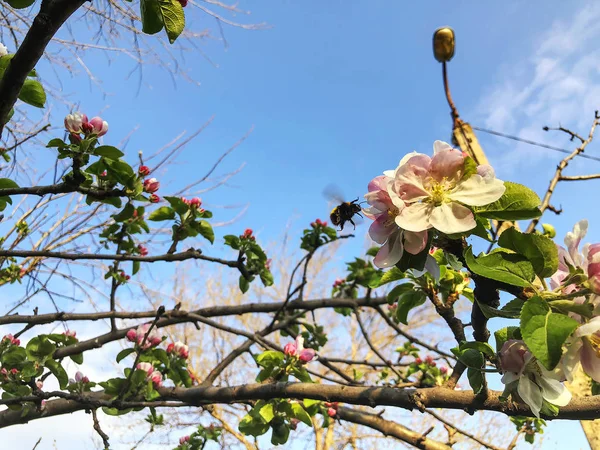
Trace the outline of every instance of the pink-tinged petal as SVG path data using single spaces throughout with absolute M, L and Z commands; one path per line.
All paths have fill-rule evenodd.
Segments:
M 430 176 L 428 170 L 416 165 L 412 165 L 410 160 L 407 164 L 399 168 L 396 174 L 393 185 L 389 189 L 396 193 L 400 198 L 406 202 L 414 202 L 428 198 L 430 195 L 427 189 L 427 186 L 430 180 Z
M 495 178 L 495 172 L 491 165 L 483 164 L 478 166 L 477 167 L 477 174 L 481 176 L 485 179 L 490 180 Z
M 402 166 L 405 164 L 414 157 L 417 156 L 420 158 L 413 160 L 413 164 L 424 164 L 423 167 L 428 167 L 430 160 L 429 156 L 419 153 L 413 151 L 405 155 L 400 161 L 398 167 Z
M 434 155 L 436 155 L 441 152 L 443 151 L 450 150 L 454 150 L 454 149 L 451 145 L 446 142 L 438 140 L 435 140 L 433 146 Z
M 578 250 L 579 245 L 581 241 L 587 233 L 588 225 L 588 221 L 584 219 L 575 224 L 572 232 L 567 233 L 564 241 L 568 251 L 575 265 L 579 266 L 583 263 L 583 259 Z
M 368 204 L 382 212 L 387 211 L 392 204 L 390 197 L 386 190 L 380 190 L 378 191 L 370 192 L 364 195 L 364 197 Z
M 388 177 L 387 177 L 383 175 L 376 177 L 369 182 L 368 187 L 368 191 L 371 192 L 375 191 L 384 190 L 384 191 L 387 189 Z
M 371 225 L 369 229 L 369 235 L 372 240 L 379 244 L 383 244 L 398 228 L 394 221 L 386 213 L 379 216 Z
M 429 222 L 429 218 L 432 214 L 433 206 L 429 203 L 415 203 L 405 207 L 397 217 L 396 215 L 396 224 L 407 231 L 420 232 L 427 230 L 432 226 Z
M 374 207 L 370 207 L 366 208 L 362 208 L 361 213 L 365 215 L 367 217 L 372 220 L 374 220 L 379 216 L 385 212 Z
M 581 361 L 582 367 L 585 373 L 591 377 L 595 382 L 600 382 L 600 360 L 591 344 L 587 340 L 583 340 L 583 345 L 581 351 Z
M 436 153 L 431 162 L 430 172 L 434 179 L 441 182 L 445 178 L 448 180 L 458 180 L 462 175 L 462 170 L 464 166 L 464 157 L 461 151 L 450 148 Z
M 540 377 L 536 379 L 542 389 L 542 395 L 545 400 L 557 406 L 566 406 L 570 401 L 572 397 L 571 393 L 566 389 L 564 385 L 558 381 L 554 379 L 544 377 Z
M 578 327 L 576 331 L 573 333 L 573 337 L 580 338 L 585 336 L 589 336 L 599 331 L 600 331 L 600 317 L 595 317 L 585 324 Z
M 586 253 L 584 249 L 584 255 L 589 262 L 600 262 L 600 244 L 593 244 L 588 247 L 587 254 Z
M 564 375 L 567 381 L 572 382 L 574 373 L 580 361 L 581 356 L 582 340 L 580 339 L 575 339 L 569 346 L 567 351 L 561 359 L 561 368 Z
M 433 208 L 429 221 L 432 226 L 439 231 L 446 234 L 454 234 L 468 231 L 476 227 L 476 222 L 473 213 L 466 207 L 455 202 L 450 203 L 443 203 L 441 206 Z
M 505 372 L 502 377 L 501 380 L 503 384 L 507 385 L 514 382 L 519 380 L 520 377 L 519 374 L 512 372 Z
M 402 234 L 399 230 L 390 236 L 388 240 L 380 249 L 374 259 L 374 264 L 379 268 L 385 268 L 394 266 L 401 258 L 403 253 L 402 238 Z
M 459 181 L 455 188 L 449 192 L 449 198 L 471 206 L 483 206 L 494 202 L 500 198 L 504 193 L 506 189 L 503 182 L 495 178 L 489 179 L 483 177 L 475 173 L 467 179 Z
M 387 191 L 393 206 L 399 210 L 397 211 L 401 211 L 406 205 L 405 203 L 394 190 L 394 182 L 393 180 L 388 183 L 388 191 Z
M 407 252 L 411 254 L 416 255 L 425 249 L 427 242 L 428 235 L 427 231 L 416 232 L 408 231 L 404 231 L 404 248 Z
M 558 266 L 558 270 L 565 273 L 565 277 L 569 273 L 569 269 L 567 263 L 571 265 L 575 265 L 570 255 L 564 247 L 557 245 L 558 251 L 558 260 L 559 264 Z
M 528 405 L 535 416 L 538 417 L 542 406 L 543 400 L 540 387 L 532 381 L 526 376 L 522 376 L 519 380 L 517 391 L 522 400 Z

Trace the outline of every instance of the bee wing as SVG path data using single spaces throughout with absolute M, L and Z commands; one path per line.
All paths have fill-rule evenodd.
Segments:
M 330 202 L 340 204 L 344 202 L 345 200 L 340 188 L 337 186 L 332 184 L 328 184 L 323 190 L 323 194 Z

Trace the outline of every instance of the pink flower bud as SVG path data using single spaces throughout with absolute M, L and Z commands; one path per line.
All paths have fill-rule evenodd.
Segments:
M 107 122 L 102 120 L 102 118 L 98 117 L 93 117 L 89 122 L 92 128 L 90 132 L 94 135 L 100 137 L 106 134 L 108 130 L 108 124 Z
M 300 421 L 300 420 L 295 418 L 291 418 L 290 421 L 290 429 L 295 430 L 297 429 L 297 426 Z
M 179 439 L 180 446 L 181 445 L 182 445 L 188 442 L 189 442 L 190 438 L 190 436 L 184 436 Z
M 153 373 L 154 369 L 154 368 L 151 363 L 146 362 L 142 362 L 137 364 L 136 369 L 145 371 L 148 375 L 151 375 Z
M 36 383 L 36 387 L 41 390 L 42 388 L 43 390 L 43 382 L 41 380 L 37 380 Z
M 267 261 L 265 263 L 265 268 L 268 270 L 270 270 L 272 263 L 272 259 L 267 259 Z
M 186 7 L 188 3 L 188 0 L 178 0 L 182 7 Z
M 175 352 L 183 359 L 187 359 L 189 355 L 189 350 L 188 346 L 179 341 L 175 343 L 174 348 Z
M 8 372 L 6 368 L 2 368 L 1 370 L 0 368 L 0 375 L 4 376 L 5 377 L 7 376 Z
M 136 342 L 137 338 L 137 333 L 135 329 L 129 329 L 126 335 L 127 340 L 128 340 L 131 342 Z
M 172 343 L 170 343 L 167 348 L 167 350 L 166 350 L 168 354 L 171 354 L 173 352 L 174 348 L 175 345 Z
M 307 363 L 311 361 L 315 358 L 316 354 L 315 350 L 314 349 L 306 348 L 308 349 L 303 349 L 300 353 L 299 358 L 303 363 Z
M 150 174 L 150 169 L 149 167 L 145 165 L 141 165 L 138 169 L 138 172 L 139 176 L 144 177 Z
M 289 356 L 295 356 L 296 354 L 296 346 L 295 342 L 290 342 L 284 346 L 284 353 Z
M 430 365 L 434 364 L 434 362 L 432 356 L 428 355 L 425 359 L 425 362 Z
M 67 336 L 68 337 L 76 337 L 76 331 L 70 330 L 68 330 L 64 332 L 63 331 L 63 335 Z
M 74 112 L 76 113 L 69 114 L 65 117 L 64 121 L 65 129 L 70 133 L 75 134 L 80 134 L 83 130 L 83 125 L 87 124 L 88 120 L 86 115 L 79 112 Z
M 511 339 L 505 342 L 499 353 L 499 360 L 501 368 L 504 372 L 513 372 L 518 374 L 522 373 L 532 356 L 523 341 Z
M 312 228 L 316 228 L 316 223 L 315 222 L 311 222 L 310 225 Z
M 196 208 L 196 209 L 200 207 L 202 203 L 201 199 L 197 197 L 195 197 L 190 200 L 189 204 L 192 208 Z
M 13 375 L 17 375 L 18 373 L 18 369 L 14 368 L 13 367 L 10 371 L 11 374 Z
M 587 270 L 588 274 L 590 289 L 596 294 L 600 294 L 600 244 L 594 244 L 589 247 L 588 254 L 588 266 Z
M 420 358 L 416 358 L 415 360 L 415 364 L 419 365 L 423 363 L 423 360 Z
M 138 244 L 138 249 L 140 256 L 144 256 L 143 257 L 148 255 L 148 248 L 141 244 L 139 246 Z
M 105 178 L 103 177 L 107 177 L 107 172 L 105 169 L 100 175 L 100 177 Z
M 155 370 L 150 375 L 150 379 L 154 385 L 156 387 L 160 387 L 162 384 L 163 378 L 161 373 L 160 372 Z
M 84 376 L 82 372 L 78 371 L 77 371 L 75 375 L 75 381 L 77 382 L 81 382 L 83 380 Z
M 448 371 L 448 368 L 444 366 L 443 366 L 439 369 L 441 373 L 445 375 Z
M 158 203 L 160 201 L 160 197 L 158 195 L 154 194 L 152 194 L 149 198 L 150 203 Z
M 337 412 L 336 409 L 332 408 L 328 408 L 327 412 L 328 416 L 332 418 L 336 416 Z
M 247 238 L 248 239 L 252 237 L 253 231 L 253 230 L 249 228 L 247 229 L 246 229 L 241 237 L 243 238 Z
M 146 179 L 143 183 L 143 188 L 146 193 L 150 193 L 151 194 L 159 190 L 160 184 L 156 178 L 149 178 L 151 179 Z

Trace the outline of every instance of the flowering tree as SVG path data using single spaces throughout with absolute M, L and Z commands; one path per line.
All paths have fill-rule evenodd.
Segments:
M 598 298 L 600 294 L 600 244 L 579 246 L 587 231 L 587 221 L 579 221 L 565 239 L 566 249 L 553 243 L 554 233 L 549 225 L 536 232 L 539 217 L 550 207 L 550 198 L 568 162 L 586 149 L 600 120 L 597 113 L 588 137 L 560 164 L 543 201 L 526 186 L 497 179 L 492 166 L 477 165 L 470 156 L 439 140 L 433 144 L 433 156 L 415 153 L 402 156 L 397 167 L 374 176 L 367 189 L 365 215 L 373 220 L 368 234 L 378 246 L 348 264 L 346 277 L 337 279 L 328 298 L 308 299 L 309 267 L 316 253 L 346 238 L 319 218 L 304 231 L 298 246 L 305 253 L 289 276 L 289 285 L 278 301 L 207 305 L 193 310 L 164 304 L 143 312 L 118 302 L 118 296 L 145 264 L 197 260 L 235 272 L 242 295 L 259 282 L 267 289 L 274 284 L 271 261 L 251 230 L 221 237 L 230 254 L 221 258 L 188 246 L 194 238 L 213 245 L 216 238 L 211 221 L 213 214 L 202 207 L 202 199 L 164 195 L 154 170 L 142 160 L 134 164 L 111 142 L 108 122 L 74 111 L 64 119 L 67 141 L 54 136 L 46 143 L 66 169 L 60 179 L 52 184 L 21 186 L 12 178 L 0 178 L 0 210 L 9 211 L 15 198 L 26 195 L 50 198 L 71 193 L 81 194 L 90 208 L 109 207 L 112 218 L 85 232 L 97 238 L 105 252 L 95 253 L 19 248 L 30 231 L 25 219 L 14 222 L 18 237 L 10 247 L 0 249 L 4 264 L 0 272 L 1 284 L 22 283 L 36 266 L 45 260 L 109 261 L 102 273 L 110 295 L 99 311 L 86 313 L 46 312 L 30 314 L 7 314 L 0 318 L 1 326 L 24 326 L 19 332 L 4 335 L 0 343 L 1 428 L 85 409 L 91 413 L 94 428 L 108 449 L 110 437 L 102 429 L 97 411 L 116 416 L 145 411 L 150 430 L 165 424 L 161 409 L 202 408 L 216 417 L 215 404 L 242 405 L 246 408 L 234 430 L 221 419 L 221 425 L 200 425 L 193 434 L 181 436 L 177 449 L 199 449 L 228 433 L 254 437 L 269 434 L 272 445 L 286 444 L 291 434 L 303 426 L 332 429 L 337 422 L 359 424 L 416 447 L 431 449 L 450 448 L 456 432 L 487 448 L 499 448 L 437 415 L 432 409 L 498 412 L 512 417 L 518 431 L 509 449 L 521 434 L 531 443 L 547 419 L 598 419 L 600 402 L 595 396 L 574 399 L 564 384 L 581 365 L 596 394 L 600 380 L 600 330 Z M 47 95 L 34 70 L 48 43 L 67 19 L 85 3 L 78 0 L 45 0 L 14 55 L 0 45 L 0 134 L 11 119 L 17 99 L 32 107 L 43 108 Z M 185 323 L 234 335 L 243 340 L 201 374 L 191 368 L 189 344 L 167 334 L 169 329 Z M 329 357 L 324 347 L 329 337 L 328 324 L 317 319 L 317 310 L 330 310 L 352 320 L 375 360 Z M 172 44 L 184 30 L 184 0 L 141 0 L 142 32 L 153 34 L 164 31 Z M 416 321 L 411 311 L 429 302 L 456 340 L 449 352 L 414 336 L 403 327 Z M 427 413 L 448 427 L 447 443 L 363 408 L 389 406 Z M 119 340 L 125 345 L 114 357 L 121 370 L 119 376 L 93 380 L 85 375 L 86 353 Z M 377 316 L 389 331 L 405 339 L 394 362 L 370 331 L 365 317 Z M 154 255 L 140 238 L 153 232 L 150 223 L 170 226 L 169 247 Z M 77 339 L 76 322 L 108 319 L 111 327 L 103 334 L 84 340 Z M 244 355 L 250 354 L 254 380 L 230 380 L 222 376 Z M 265 315 L 267 325 L 239 327 L 216 319 Z M 516 323 L 495 333 L 495 348 L 489 344 L 488 320 L 500 317 Z M 64 333 L 36 333 L 36 326 L 57 322 L 69 324 Z M 502 221 L 532 220 L 525 234 L 510 226 L 499 233 Z M 487 376 L 501 373 L 504 393 L 488 389 Z M 456 315 L 460 299 L 469 305 L 471 320 L 467 324 Z M 71 379 L 65 368 L 67 357 L 81 367 Z M 30 1 L 13 0 L 7 3 L 14 9 L 29 7 Z M 472 390 L 456 389 L 464 374 Z M 483 244 L 489 248 L 481 254 L 476 249 Z M 502 306 L 501 292 L 510 297 Z M 472 340 L 464 330 L 471 327 Z

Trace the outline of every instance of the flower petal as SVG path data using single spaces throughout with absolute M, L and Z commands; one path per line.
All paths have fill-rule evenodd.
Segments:
M 560 382 L 556 380 L 543 377 L 538 377 L 537 380 L 542 390 L 541 392 L 543 399 L 557 406 L 566 406 L 571 400 L 572 396 L 568 389 Z
M 530 380 L 528 376 L 522 376 L 519 381 L 517 390 L 519 395 L 524 402 L 530 407 L 534 415 L 539 418 L 539 413 L 542 407 L 543 399 L 540 387 L 532 381 Z
M 387 190 L 392 190 L 403 200 L 407 202 L 415 202 L 429 197 L 430 195 L 427 189 L 427 184 L 430 180 L 429 167 L 431 160 L 425 155 L 416 155 L 409 159 L 406 164 L 399 166 L 395 173 L 393 185 Z
M 449 143 L 439 140 L 435 140 L 433 146 L 434 155 L 438 154 L 440 152 L 447 150 L 453 150 L 453 148 Z
M 416 255 L 425 249 L 427 242 L 428 235 L 427 231 L 416 232 L 408 231 L 404 231 L 404 247 L 407 252 L 411 254 Z
M 396 215 L 396 223 L 402 228 L 407 231 L 420 232 L 431 228 L 429 221 L 433 208 L 432 204 L 426 203 L 415 203 L 405 207 L 397 217 Z
M 383 244 L 390 236 L 394 231 L 398 230 L 398 228 L 394 221 L 390 220 L 388 214 L 382 214 L 372 223 L 369 229 L 369 235 L 372 240 L 379 244 Z
M 600 330 L 600 317 L 595 317 L 585 324 L 580 326 L 573 334 L 573 337 L 580 338 L 584 336 L 588 336 Z
M 476 222 L 473 213 L 466 207 L 455 202 L 450 203 L 444 203 L 438 207 L 434 207 L 431 213 L 429 220 L 430 224 L 436 229 L 445 234 L 452 234 L 464 232 L 472 229 L 476 227 Z
M 437 152 L 432 159 L 430 169 L 430 173 L 434 179 L 440 182 L 444 179 L 457 181 L 462 175 L 464 164 L 464 157 L 461 151 L 449 148 L 442 151 Z
M 578 249 L 580 243 L 587 233 L 588 226 L 588 222 L 585 218 L 575 224 L 572 232 L 568 232 L 564 240 L 565 244 L 570 255 L 575 265 L 581 266 L 583 262 L 583 258 Z
M 473 174 L 468 179 L 459 181 L 454 189 L 449 192 L 448 196 L 453 200 L 472 206 L 482 206 L 487 205 L 499 199 L 504 193 L 506 189 L 503 182 L 495 178 L 485 178 L 477 174 Z
M 402 238 L 402 232 L 399 230 L 390 236 L 385 244 L 380 249 L 374 259 L 374 264 L 379 268 L 385 268 L 393 266 L 401 259 L 403 253 Z
M 568 347 L 567 351 L 562 357 L 560 366 L 567 381 L 572 382 L 574 374 L 580 361 L 581 355 L 582 343 L 582 339 L 575 339 Z
M 600 382 L 600 359 L 592 346 L 587 340 L 583 340 L 583 345 L 581 351 L 581 362 L 584 372 L 597 382 Z

